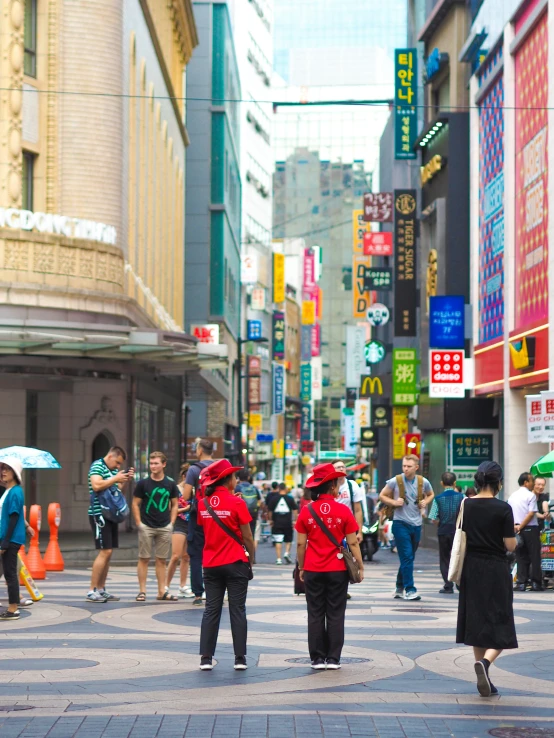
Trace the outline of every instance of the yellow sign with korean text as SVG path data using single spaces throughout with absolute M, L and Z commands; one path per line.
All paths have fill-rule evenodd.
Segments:
M 364 291 L 365 269 L 371 265 L 371 257 L 354 254 L 353 258 L 352 279 L 353 309 L 353 318 L 367 320 L 367 311 L 370 306 L 370 293 Z
M 312 325 L 315 323 L 316 313 L 316 306 L 315 302 L 310 300 L 302 301 L 302 325 Z
M 371 223 L 363 220 L 364 210 L 362 209 L 353 210 L 352 213 L 353 241 L 353 253 L 363 255 L 364 251 L 364 233 L 371 231 Z
M 252 411 L 249 415 L 249 427 L 251 431 L 257 433 L 262 431 L 263 423 L 262 413 L 252 413 Z
M 273 440 L 272 444 L 273 456 L 276 458 L 282 458 L 284 454 L 284 442 L 283 438 L 278 440 Z
M 398 460 L 403 458 L 405 451 L 405 435 L 409 432 L 408 414 L 409 410 L 408 407 L 398 406 L 393 406 L 392 411 L 393 458 L 393 459 Z
M 273 253 L 273 301 L 276 305 L 284 302 L 286 293 L 285 286 L 285 255 L 280 253 Z

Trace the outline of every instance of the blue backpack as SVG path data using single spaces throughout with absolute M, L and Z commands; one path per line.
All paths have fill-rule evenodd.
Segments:
M 96 494 L 96 498 L 102 510 L 102 515 L 104 519 L 115 523 L 121 523 L 129 516 L 130 510 L 125 497 L 115 484 L 105 490 Z

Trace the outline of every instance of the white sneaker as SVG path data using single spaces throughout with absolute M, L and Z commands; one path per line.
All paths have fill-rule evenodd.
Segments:
M 202 596 L 202 600 L 204 600 L 205 602 L 206 598 L 206 593 L 205 590 Z
M 278 558 L 276 561 L 277 566 L 278 565 L 282 565 L 282 559 Z
M 404 599 L 404 590 L 401 588 L 396 588 L 394 595 L 394 599 Z
M 404 600 L 418 601 L 421 600 L 421 596 L 414 590 L 407 592 L 404 595 Z
M 179 587 L 178 592 L 178 596 L 181 598 L 192 598 L 195 596 L 191 589 L 188 587 Z

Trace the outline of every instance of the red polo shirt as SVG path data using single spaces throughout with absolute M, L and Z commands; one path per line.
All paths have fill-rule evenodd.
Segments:
M 221 566 L 239 561 L 248 561 L 244 548 L 235 541 L 217 525 L 206 508 L 204 499 L 200 499 L 198 506 L 198 523 L 203 526 L 205 538 L 203 553 L 203 567 L 210 567 Z M 242 540 L 242 534 L 240 526 L 248 524 L 252 519 L 245 502 L 242 498 L 235 496 L 224 486 L 218 486 L 214 494 L 209 498 L 210 505 L 224 524 L 229 528 Z
M 296 523 L 296 531 L 307 535 L 307 545 L 304 566 L 305 571 L 320 572 L 345 571 L 346 567 L 344 560 L 337 558 L 338 549 L 331 542 L 319 527 L 306 505 L 301 511 Z M 358 525 L 353 514 L 347 506 L 337 502 L 331 494 L 324 494 L 316 501 L 311 503 L 314 509 L 335 538 L 340 544 L 347 534 L 358 532 Z

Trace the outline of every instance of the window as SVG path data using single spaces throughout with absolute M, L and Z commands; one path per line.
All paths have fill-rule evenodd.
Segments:
M 24 73 L 29 76 L 36 77 L 37 33 L 37 0 L 26 0 L 25 5 L 24 36 Z
M 34 164 L 35 156 L 31 153 L 27 151 L 23 151 L 22 172 L 22 208 L 28 210 L 33 210 L 34 198 Z

